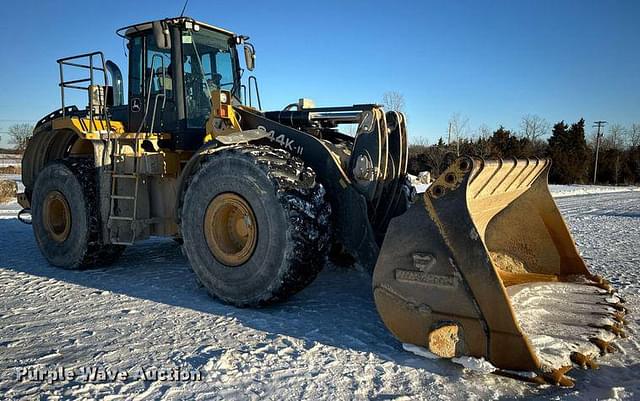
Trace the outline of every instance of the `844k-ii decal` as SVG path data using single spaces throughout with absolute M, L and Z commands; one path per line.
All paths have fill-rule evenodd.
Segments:
M 299 156 L 302 156 L 304 149 L 301 145 L 296 144 L 294 140 L 287 137 L 283 134 L 276 135 L 276 132 L 273 130 L 267 132 L 266 128 L 263 126 L 259 126 L 258 129 L 264 131 L 268 133 L 268 138 L 273 142 L 277 143 L 284 149 L 290 152 Z

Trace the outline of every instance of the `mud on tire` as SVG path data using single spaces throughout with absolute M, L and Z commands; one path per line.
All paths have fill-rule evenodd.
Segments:
M 53 162 L 47 165 L 37 176 L 31 201 L 32 209 L 32 225 L 37 243 L 42 253 L 50 264 L 67 269 L 80 269 L 95 266 L 104 266 L 115 263 L 126 247 L 103 243 L 102 236 L 99 203 L 96 181 L 97 176 L 94 165 L 93 160 L 84 158 L 70 158 Z M 55 240 L 50 229 L 51 224 L 44 221 L 44 210 L 45 200 L 53 193 L 59 194 L 65 201 L 70 215 L 70 224 L 66 238 L 63 234 Z
M 199 280 L 212 295 L 226 302 L 239 306 L 255 306 L 282 300 L 306 287 L 316 276 L 325 264 L 329 241 L 329 223 L 330 207 L 324 196 L 325 190 L 315 179 L 315 173 L 300 160 L 285 151 L 265 146 L 245 146 L 223 150 L 204 159 L 188 184 L 181 207 L 181 228 L 184 241 L 183 250 Z M 247 261 L 237 266 L 231 266 L 218 260 L 209 246 L 204 233 L 206 210 L 215 198 L 227 194 L 238 195 L 251 207 L 257 227 L 257 237 L 253 252 Z

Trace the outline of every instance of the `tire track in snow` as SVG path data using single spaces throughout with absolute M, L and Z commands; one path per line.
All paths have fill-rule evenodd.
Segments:
M 223 398 L 274 399 L 403 399 L 436 399 L 449 400 L 518 398 L 524 395 L 535 399 L 587 399 L 617 396 L 632 398 L 639 394 L 640 350 L 636 339 L 622 343 L 626 352 L 603 357 L 600 372 L 571 372 L 579 380 L 576 389 L 540 388 L 507 379 L 466 372 L 447 361 L 430 361 L 405 353 L 380 322 L 372 300 L 368 274 L 334 267 L 326 269 L 310 287 L 282 305 L 255 310 L 234 308 L 212 300 L 196 282 L 178 247 L 172 241 L 150 240 L 128 249 L 120 262 L 111 268 L 80 272 L 64 271 L 48 266 L 38 252 L 30 229 L 13 219 L 0 219 L 0 298 L 0 393 L 7 399 L 33 398 L 37 393 L 62 397 L 103 397 L 122 395 L 144 399 L 219 399 Z M 638 282 L 640 230 L 640 193 L 616 193 L 562 198 L 557 201 L 585 258 L 595 272 L 603 273 L 629 294 L 628 306 L 638 313 Z M 54 384 L 15 381 L 15 367 L 94 366 L 129 369 L 141 366 L 185 367 L 203 371 L 202 382 L 166 383 L 137 381 L 97 383 L 73 382 Z M 630 325 L 637 330 L 636 312 Z

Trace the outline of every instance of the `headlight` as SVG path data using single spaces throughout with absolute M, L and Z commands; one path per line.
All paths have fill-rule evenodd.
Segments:
M 226 92 L 220 92 L 220 102 L 224 104 L 228 103 L 228 96 Z

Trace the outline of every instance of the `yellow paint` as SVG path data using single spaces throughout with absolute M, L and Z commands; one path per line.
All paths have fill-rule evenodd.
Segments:
M 229 100 L 227 103 L 222 103 L 220 99 L 221 90 L 215 90 L 211 92 L 211 112 L 206 124 L 206 135 L 204 139 L 205 143 L 212 141 L 217 136 L 240 131 L 241 129 L 240 125 L 232 105 L 230 104 L 231 94 L 225 91 Z
M 68 129 L 73 131 L 82 138 L 90 140 L 100 140 L 108 131 L 108 125 L 106 120 L 96 119 L 92 121 L 88 118 L 72 117 L 61 117 L 52 121 L 53 130 Z M 171 134 L 165 133 L 142 133 L 138 134 L 126 131 L 123 122 L 115 120 L 111 120 L 109 124 L 111 128 L 113 138 L 134 139 L 138 135 L 140 140 L 150 140 L 169 139 Z
M 100 134 L 106 134 L 108 130 L 108 125 L 106 120 L 98 119 L 95 118 L 92 120 L 88 118 L 72 117 L 61 117 L 52 121 L 52 126 L 54 130 L 63 129 L 69 129 L 75 132 L 84 139 L 101 139 Z M 112 132 L 120 135 L 125 133 L 124 125 L 121 121 L 111 120 L 110 124 Z

